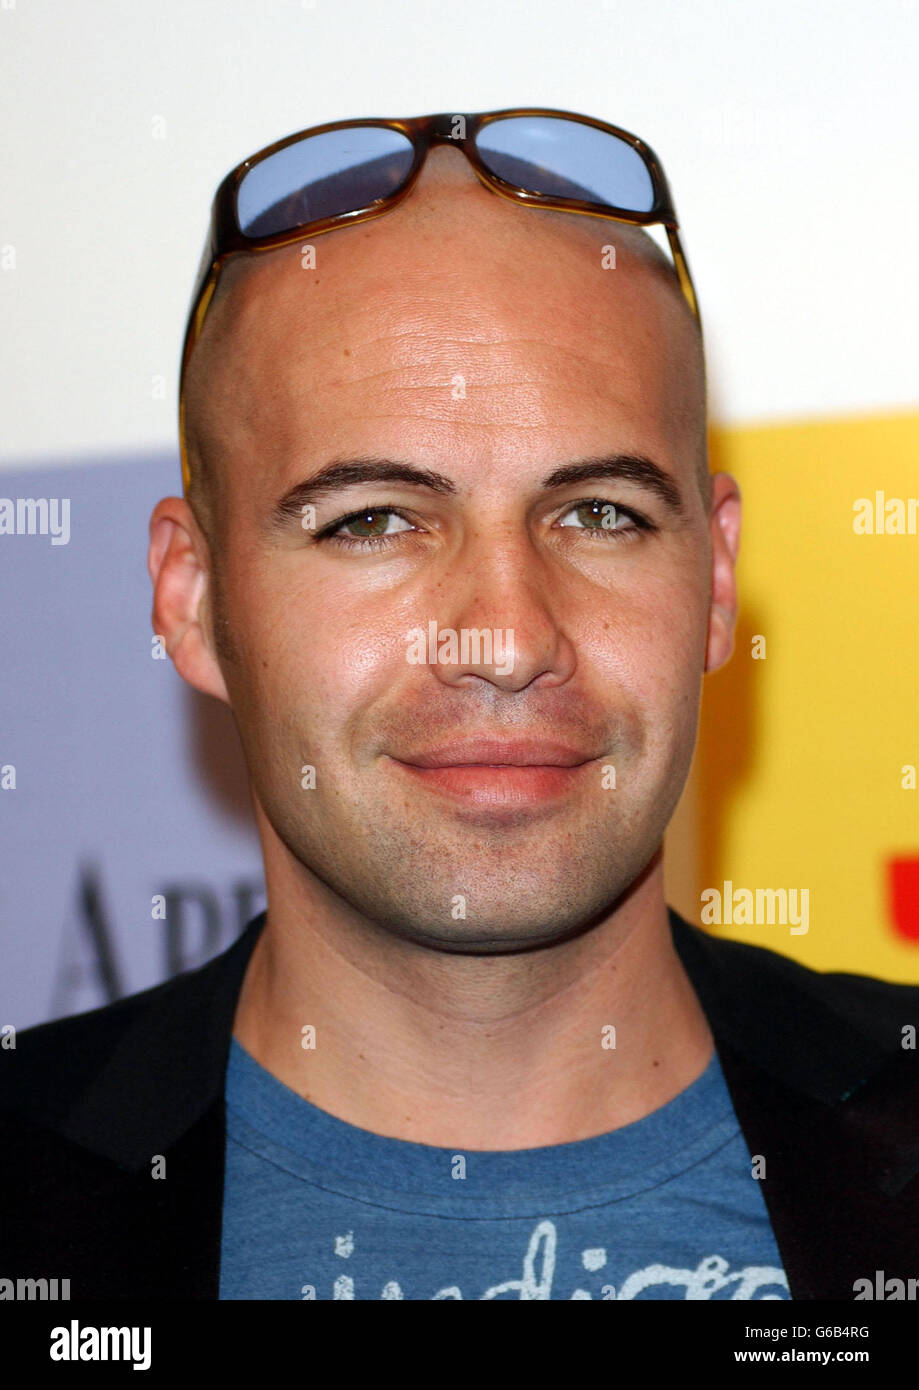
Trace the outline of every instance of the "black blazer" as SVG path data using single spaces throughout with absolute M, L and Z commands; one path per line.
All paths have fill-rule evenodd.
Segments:
M 200 968 L 101 1009 L 31 1028 L 18 1035 L 16 1050 L 0 1048 L 0 1272 L 6 1277 L 71 1279 L 71 1298 L 153 1298 L 216 1299 L 218 1295 L 225 1141 L 224 1083 L 234 1012 L 246 967 L 266 916 L 261 913 L 228 950 Z M 919 1276 L 919 1051 L 903 1047 L 905 1025 L 919 1026 L 919 987 L 885 983 L 865 976 L 813 972 L 771 951 L 713 937 L 670 912 L 673 940 L 708 1018 L 737 1115 L 750 1151 L 766 1158 L 763 1192 L 793 1299 L 852 1300 L 855 1279 Z M 166 1179 L 152 1177 L 154 1156 L 165 1158 Z

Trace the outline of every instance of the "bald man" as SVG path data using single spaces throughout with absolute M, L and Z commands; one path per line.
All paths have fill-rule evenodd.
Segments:
M 24 1035 L 32 1076 L 63 1075 L 78 1103 L 46 1107 L 33 1148 L 56 1181 L 49 1215 L 32 1206 L 18 1256 L 56 1257 L 86 1293 L 237 1299 L 853 1299 L 855 1278 L 908 1255 L 901 1226 L 918 1201 L 912 1175 L 890 1170 L 885 1145 L 904 1145 L 903 1098 L 917 1085 L 898 1038 L 919 991 L 849 976 L 820 976 L 767 951 L 711 939 L 666 907 L 661 847 L 694 754 L 702 677 L 731 656 L 741 499 L 733 479 L 707 471 L 704 362 L 699 331 L 670 263 L 638 227 L 514 206 L 483 187 L 457 149 L 433 148 L 411 195 L 385 216 L 322 236 L 312 263 L 297 244 L 229 261 L 185 378 L 188 495 L 160 501 L 150 522 L 154 625 L 185 681 L 231 706 L 245 753 L 265 867 L 268 908 L 226 954 L 199 971 L 107 1009 Z

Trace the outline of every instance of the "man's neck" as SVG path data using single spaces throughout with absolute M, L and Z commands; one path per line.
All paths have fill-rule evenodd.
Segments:
M 314 1105 L 355 1126 L 394 1138 L 456 1149 L 522 1149 L 575 1141 L 622 1127 L 659 1108 L 698 1078 L 712 1057 L 713 1041 L 703 1011 L 673 948 L 659 862 L 612 915 L 579 936 L 552 947 L 509 955 L 457 955 L 419 946 L 378 930 L 359 930 L 337 918 L 318 894 L 315 904 L 269 895 L 268 918 L 246 974 L 234 1022 L 234 1036 L 263 1067 Z

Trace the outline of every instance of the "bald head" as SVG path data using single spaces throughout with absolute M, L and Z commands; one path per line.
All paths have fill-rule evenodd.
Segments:
M 479 396 L 485 429 L 500 416 L 526 430 L 539 430 L 538 386 L 553 369 L 565 375 L 582 357 L 596 391 L 622 392 L 625 385 L 617 364 L 631 353 L 656 358 L 661 410 L 669 413 L 671 426 L 691 435 L 695 473 L 704 499 L 708 500 L 705 367 L 699 327 L 683 296 L 673 265 L 648 234 L 631 224 L 512 204 L 483 186 L 459 151 L 438 147 L 432 151 L 409 199 L 385 216 L 323 235 L 315 241 L 316 267 L 305 269 L 301 245 L 233 259 L 223 271 L 184 381 L 186 448 L 191 477 L 189 501 L 212 546 L 240 471 L 261 466 L 267 452 L 300 448 L 306 441 L 289 433 L 317 416 L 310 398 L 321 382 L 336 384 L 344 412 L 358 410 L 352 369 L 371 355 L 378 388 L 363 403 L 388 414 L 438 386 L 454 401 L 458 377 L 466 400 Z M 527 357 L 531 380 L 518 382 L 501 344 L 513 345 Z M 421 412 L 433 427 L 449 419 L 427 398 Z M 462 370 L 473 362 L 484 364 L 480 375 Z M 386 343 L 386 362 L 373 348 Z

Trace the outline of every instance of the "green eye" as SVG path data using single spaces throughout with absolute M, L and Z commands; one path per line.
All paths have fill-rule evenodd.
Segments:
M 395 531 L 411 529 L 403 519 L 391 511 L 384 509 L 369 509 L 344 520 L 341 524 L 339 533 L 349 533 L 355 538 L 367 538 L 378 537 L 390 534 L 389 525 L 390 520 L 402 523 L 395 527 Z
M 625 529 L 620 523 L 630 521 L 629 515 L 611 503 L 597 499 L 593 499 L 575 504 L 563 516 L 577 515 L 579 527 L 583 529 L 610 531 Z M 559 521 L 561 525 L 574 525 L 563 518 Z
M 412 532 L 417 529 L 392 506 L 364 507 L 340 517 L 316 533 L 314 541 L 354 551 L 384 549 L 401 533 Z

